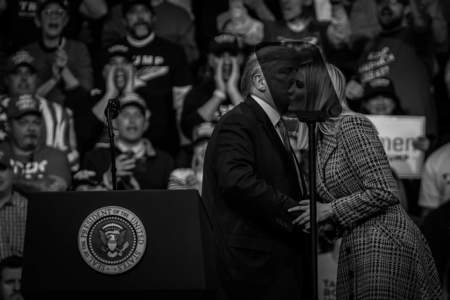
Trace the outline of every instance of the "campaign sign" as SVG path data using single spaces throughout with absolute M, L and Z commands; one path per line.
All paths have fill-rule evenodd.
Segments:
M 401 178 L 420 178 L 424 156 L 424 152 L 414 148 L 413 141 L 419 137 L 425 136 L 425 117 L 421 116 L 388 116 L 368 115 L 368 117 L 378 130 L 379 136 L 384 148 L 392 168 L 396 171 L 397 175 Z

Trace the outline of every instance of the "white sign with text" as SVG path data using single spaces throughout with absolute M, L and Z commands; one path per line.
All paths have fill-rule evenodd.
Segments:
M 383 116 L 367 115 L 378 131 L 380 139 L 383 145 L 391 166 L 400 178 L 420 178 L 421 174 L 424 156 L 423 151 L 413 148 L 413 141 L 419 137 L 425 136 L 425 117 L 421 116 Z

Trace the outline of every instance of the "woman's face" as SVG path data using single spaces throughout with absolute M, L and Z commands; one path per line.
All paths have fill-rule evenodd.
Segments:
M 390 97 L 382 96 L 380 95 L 375 97 L 368 100 L 364 105 L 365 110 L 370 114 L 375 115 L 391 115 L 395 109 L 396 105 L 393 99 L 389 98 Z

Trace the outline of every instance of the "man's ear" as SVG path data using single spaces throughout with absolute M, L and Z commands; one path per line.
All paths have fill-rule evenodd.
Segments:
M 263 74 L 258 72 L 251 76 L 253 83 L 254 87 L 259 91 L 261 92 L 265 92 L 267 88 L 267 85 L 264 77 Z

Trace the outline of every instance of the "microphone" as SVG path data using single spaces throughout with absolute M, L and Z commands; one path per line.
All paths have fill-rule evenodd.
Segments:
M 118 98 L 112 98 L 108 100 L 108 102 L 107 106 L 105 110 L 105 116 L 110 118 L 113 119 L 117 118 L 118 115 L 120 110 L 120 102 Z

